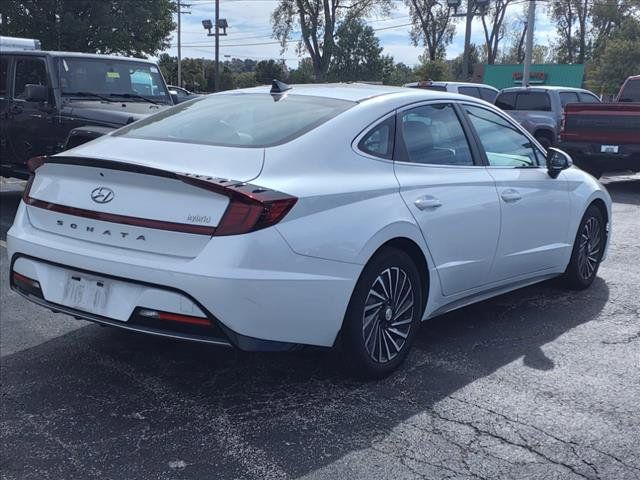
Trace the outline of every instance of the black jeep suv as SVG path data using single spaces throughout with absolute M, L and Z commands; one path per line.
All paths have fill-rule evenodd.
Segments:
M 78 145 L 139 119 L 169 107 L 174 103 L 160 71 L 154 63 L 141 59 L 102 55 L 32 50 L 3 50 L 0 54 L 0 175 L 27 178 L 28 172 L 26 161 L 35 156 L 53 154 Z

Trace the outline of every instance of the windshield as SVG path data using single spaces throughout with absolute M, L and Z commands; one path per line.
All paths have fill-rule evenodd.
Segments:
M 313 129 L 351 107 L 355 102 L 329 98 L 288 94 L 279 99 L 267 94 L 223 94 L 206 96 L 178 106 L 134 123 L 114 133 L 115 136 L 122 136 L 147 139 L 237 147 L 267 147 L 287 142 Z
M 624 102 L 640 102 L 640 79 L 635 79 L 627 81 L 627 82 L 620 96 L 619 101 Z
M 61 90 L 63 95 L 71 95 L 79 93 L 118 97 L 125 97 L 129 101 L 144 101 L 145 98 L 154 102 L 172 104 L 171 100 L 159 70 L 155 65 L 148 63 L 114 59 L 71 57 L 65 57 L 58 60 Z M 140 95 L 144 98 L 135 98 Z

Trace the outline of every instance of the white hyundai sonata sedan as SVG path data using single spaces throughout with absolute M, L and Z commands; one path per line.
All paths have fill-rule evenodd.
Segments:
M 421 320 L 551 277 L 563 276 L 570 288 L 586 288 L 592 283 L 606 252 L 611 224 L 611 198 L 596 180 L 573 166 L 568 155 L 552 148 L 546 153 L 527 132 L 494 106 L 470 97 L 441 92 L 355 84 L 288 86 L 275 81 L 273 86 L 215 94 L 184 103 L 61 154 L 31 161 L 33 174 L 8 236 L 12 289 L 41 306 L 79 318 L 129 330 L 249 350 L 286 350 L 299 345 L 336 346 L 354 373 L 375 378 L 389 373 L 405 359 Z

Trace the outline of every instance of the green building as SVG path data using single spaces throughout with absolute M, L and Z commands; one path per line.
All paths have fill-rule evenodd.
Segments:
M 532 64 L 530 70 L 530 86 L 543 85 L 572 87 L 581 88 L 583 83 L 585 67 L 583 64 Z M 500 89 L 522 85 L 523 64 L 501 64 L 499 65 L 484 65 L 483 82 L 496 88 Z

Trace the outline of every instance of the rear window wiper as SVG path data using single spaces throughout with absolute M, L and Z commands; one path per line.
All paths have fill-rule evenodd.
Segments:
M 112 97 L 129 98 L 133 98 L 140 99 L 147 102 L 157 105 L 158 103 L 143 96 L 138 94 L 133 93 L 129 93 L 113 94 L 113 93 L 109 95 Z
M 85 92 L 81 91 L 79 92 L 63 92 L 63 96 L 69 96 L 90 97 L 98 98 L 100 99 L 109 102 L 115 102 L 115 100 L 106 96 L 91 92 Z

